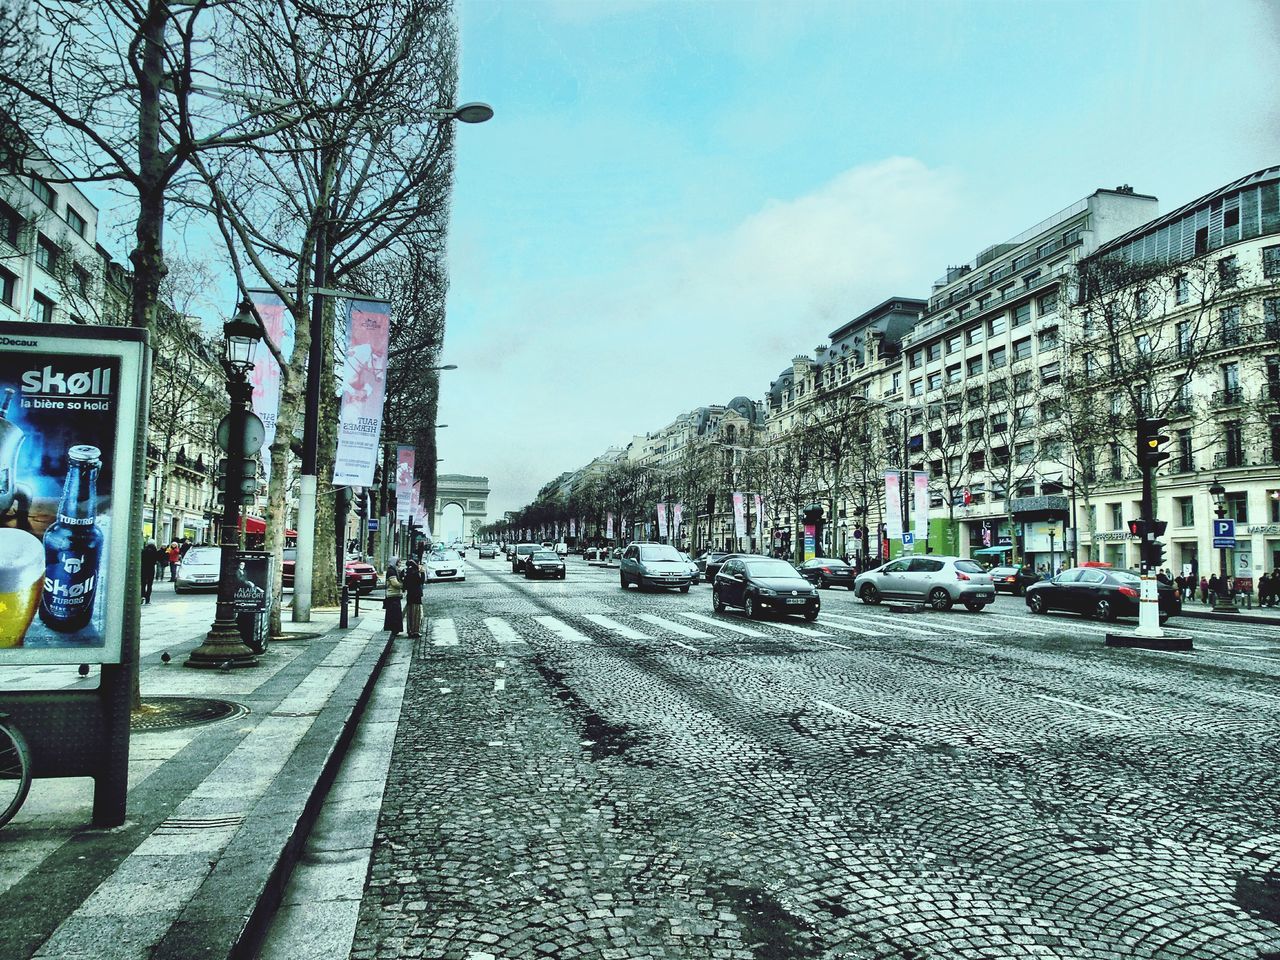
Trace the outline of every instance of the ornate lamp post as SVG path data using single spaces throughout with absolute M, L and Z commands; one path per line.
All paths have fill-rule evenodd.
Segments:
M 230 410 L 218 427 L 218 442 L 226 454 L 226 486 L 220 533 L 221 563 L 215 619 L 203 644 L 191 652 L 184 666 L 200 668 L 256 665 L 258 661 L 253 651 L 243 643 L 236 622 L 235 591 L 237 583 L 241 504 L 246 478 L 246 460 L 258 451 L 264 438 L 263 423 L 249 410 L 253 391 L 247 377 L 254 364 L 254 353 L 264 334 L 249 301 L 243 301 L 233 319 L 224 324 L 224 348 L 223 365 L 226 375 Z
M 1236 607 L 1234 597 L 1228 589 L 1228 571 L 1227 548 L 1219 549 L 1220 557 L 1220 589 L 1214 593 L 1214 611 L 1236 612 Z M 1226 503 L 1225 499 L 1226 491 L 1219 479 L 1215 477 L 1209 492 L 1215 503 L 1215 514 L 1218 519 L 1226 519 Z

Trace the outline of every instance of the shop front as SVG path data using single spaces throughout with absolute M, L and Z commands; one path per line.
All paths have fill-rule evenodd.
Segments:
M 1010 507 L 1018 548 L 1014 558 L 1020 558 L 1022 564 L 1040 572 L 1052 573 L 1060 567 L 1071 566 L 1069 537 L 1076 532 L 1068 529 L 1069 503 L 1066 497 L 1057 495 L 1031 496 L 1010 500 Z

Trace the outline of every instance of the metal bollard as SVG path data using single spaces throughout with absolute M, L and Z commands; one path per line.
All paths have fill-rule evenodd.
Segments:
M 347 629 L 349 625 L 348 602 L 349 602 L 348 587 L 344 581 L 341 591 L 341 597 L 340 618 L 339 625 L 340 629 Z
M 357 588 L 355 595 L 354 606 L 354 615 L 359 618 L 360 615 L 360 605 L 361 591 Z

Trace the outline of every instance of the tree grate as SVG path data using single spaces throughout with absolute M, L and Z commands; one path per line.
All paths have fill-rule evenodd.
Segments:
M 207 698 L 177 697 L 149 697 L 131 719 L 131 730 L 135 733 L 143 733 L 184 728 L 209 724 L 246 715 L 250 711 L 244 705 L 229 701 Z

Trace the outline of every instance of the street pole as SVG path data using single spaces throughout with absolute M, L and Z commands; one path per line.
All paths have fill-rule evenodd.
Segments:
M 317 237 L 314 264 L 314 286 L 310 323 L 310 346 L 308 358 L 303 431 L 303 449 L 300 480 L 298 532 L 294 579 L 293 622 L 310 622 L 314 563 L 316 514 L 318 442 L 322 372 L 324 364 L 323 297 L 318 290 L 327 286 L 328 231 L 329 227 L 327 218 Z M 322 170 L 327 161 L 322 159 Z

